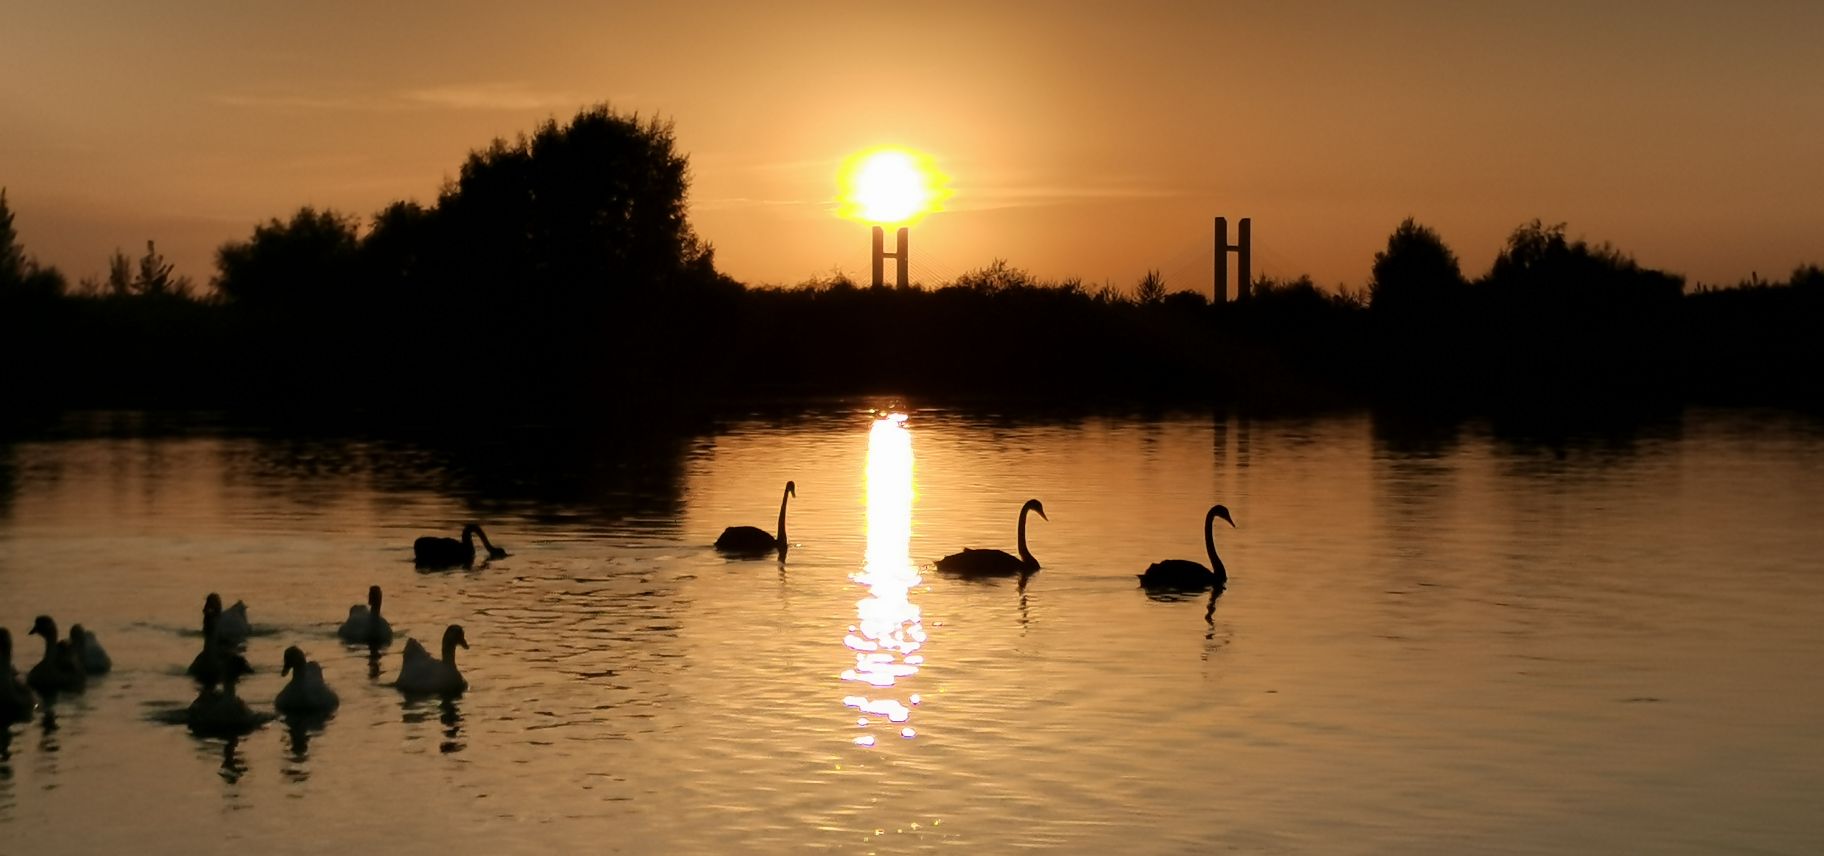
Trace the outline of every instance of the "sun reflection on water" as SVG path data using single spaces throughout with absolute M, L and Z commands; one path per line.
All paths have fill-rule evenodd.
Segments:
M 855 654 L 855 667 L 842 672 L 842 680 L 870 684 L 874 693 L 847 695 L 844 704 L 865 714 L 857 720 L 861 727 L 882 720 L 898 725 L 901 737 L 914 738 L 916 732 L 907 723 L 919 697 L 915 693 L 903 701 L 892 692 L 902 681 L 916 675 L 924 659 L 920 651 L 926 638 L 919 607 L 909 597 L 922 580 L 910 556 L 913 491 L 913 451 L 904 413 L 878 413 L 870 433 L 866 475 L 867 495 L 867 542 L 864 568 L 850 578 L 868 588 L 868 595 L 857 602 L 857 619 L 845 636 L 845 643 Z M 873 737 L 856 738 L 856 745 L 874 746 Z

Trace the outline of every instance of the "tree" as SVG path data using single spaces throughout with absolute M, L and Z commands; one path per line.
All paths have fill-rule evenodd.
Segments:
M 672 123 L 620 114 L 605 104 L 582 110 L 566 126 L 549 121 L 512 143 L 497 139 L 489 148 L 471 154 L 454 182 L 445 187 L 436 208 L 442 278 L 498 295 L 521 288 L 574 297 L 629 294 L 683 280 L 713 277 L 713 251 L 695 235 L 687 220 L 688 161 L 676 149 Z
M 1369 292 L 1370 307 L 1376 311 L 1440 311 L 1466 292 L 1467 282 L 1461 273 L 1458 260 L 1436 232 L 1408 217 L 1391 233 L 1385 250 L 1375 255 Z
M 156 250 L 153 240 L 147 240 L 147 253 L 139 260 L 138 273 L 131 283 L 131 290 L 137 295 L 149 297 L 188 297 L 191 289 L 191 281 L 186 277 L 172 277 L 174 266 L 166 261 Z M 111 269 L 110 278 L 115 272 Z
M 225 243 L 217 252 L 218 277 L 215 284 L 228 301 L 247 306 L 280 307 L 318 306 L 328 308 L 344 299 L 354 277 L 357 242 L 355 219 L 328 209 L 320 211 L 308 206 L 299 209 L 287 223 L 276 218 L 256 227 L 250 241 Z
M 1639 266 L 1632 258 L 1607 244 L 1592 246 L 1581 240 L 1567 240 L 1563 222 L 1547 226 L 1537 219 L 1515 228 L 1502 252 L 1498 255 L 1484 284 L 1510 305 L 1527 304 L 1548 307 L 1561 312 L 1598 310 L 1611 315 L 1675 301 L 1683 292 L 1683 277 Z
M 1156 305 L 1162 303 L 1166 296 L 1167 292 L 1165 279 L 1157 269 L 1149 269 L 1136 285 L 1135 296 L 1136 302 L 1141 305 Z
M 35 258 L 26 255 L 23 245 L 19 242 L 12 213 L 6 199 L 5 188 L 0 187 L 0 298 L 15 296 L 33 298 L 56 297 L 64 292 L 66 284 L 64 277 L 55 268 L 39 266 Z
M 133 269 L 131 260 L 125 253 L 117 248 L 109 259 L 108 272 L 106 280 L 106 290 L 108 294 L 116 296 L 130 296 L 133 292 Z

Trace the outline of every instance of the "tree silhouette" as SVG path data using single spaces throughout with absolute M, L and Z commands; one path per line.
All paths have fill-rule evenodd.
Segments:
M 225 243 L 217 252 L 218 275 L 216 286 L 226 300 L 246 306 L 266 308 L 313 306 L 344 302 L 355 268 L 357 240 L 355 219 L 328 209 L 320 211 L 308 206 L 298 209 L 287 223 L 275 218 L 257 227 L 250 241 Z
M 1440 310 L 1457 300 L 1466 290 L 1467 283 L 1460 271 L 1458 260 L 1435 232 L 1408 217 L 1391 233 L 1385 250 L 1375 255 L 1369 292 L 1370 308 L 1380 311 Z
M 18 238 L 14 223 L 14 216 L 7 202 L 5 188 L 0 187 L 0 298 L 15 297 L 34 299 L 53 298 L 63 294 L 66 284 L 64 277 L 55 268 L 39 266 L 35 258 L 28 256 Z

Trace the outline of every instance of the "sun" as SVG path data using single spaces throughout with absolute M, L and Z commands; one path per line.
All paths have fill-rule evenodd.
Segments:
M 838 173 L 838 216 L 878 225 L 895 225 L 913 222 L 938 209 L 949 195 L 947 187 L 948 177 L 938 170 L 929 156 L 908 149 L 882 148 L 863 152 L 846 159 Z

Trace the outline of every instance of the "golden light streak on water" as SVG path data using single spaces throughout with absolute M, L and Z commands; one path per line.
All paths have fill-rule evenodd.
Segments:
M 843 680 L 869 684 L 875 691 L 870 695 L 851 694 L 844 698 L 844 704 L 868 715 L 858 720 L 860 726 L 883 719 L 896 725 L 908 722 L 912 711 L 906 702 L 880 691 L 896 689 L 901 681 L 917 674 L 924 658 L 919 652 L 927 638 L 919 607 L 910 600 L 912 591 L 922 580 L 910 555 L 914 455 L 904 413 L 880 413 L 871 427 L 866 475 L 867 507 L 867 540 L 863 569 L 850 577 L 868 589 L 868 595 L 857 602 L 857 618 L 845 638 L 845 644 L 855 652 L 855 667 L 842 673 Z M 900 730 L 901 737 L 913 738 L 914 730 L 907 726 Z M 873 746 L 873 738 L 858 738 L 857 745 Z M 915 705 L 919 696 L 912 694 L 909 701 Z

